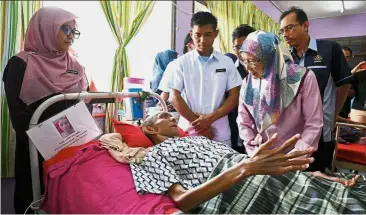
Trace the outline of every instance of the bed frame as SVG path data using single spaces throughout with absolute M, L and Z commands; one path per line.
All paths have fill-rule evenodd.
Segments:
M 120 103 L 121 99 L 131 97 L 137 98 L 141 97 L 142 93 L 140 92 L 95 92 L 91 93 L 85 92 L 80 93 L 61 94 L 54 96 L 48 99 L 39 106 L 33 114 L 31 119 L 29 129 L 37 125 L 42 114 L 48 107 L 57 102 L 65 100 L 75 100 L 84 101 L 89 104 L 106 103 L 114 103 L 117 108 L 117 103 Z M 38 155 L 38 151 L 33 142 L 29 139 L 30 162 L 31 170 L 32 188 L 33 194 L 33 198 L 34 202 L 41 200 L 40 181 L 39 168 Z M 166 104 L 158 94 L 151 92 L 147 92 L 143 91 L 150 97 L 154 97 L 158 99 L 162 105 L 164 110 L 168 110 Z M 118 109 L 114 108 L 113 118 L 117 119 L 118 113 Z M 144 118 L 146 117 L 145 114 L 146 111 L 144 109 Z
M 366 172 L 366 165 L 359 164 L 345 161 L 341 161 L 337 160 L 337 149 L 340 127 L 351 127 L 355 128 L 366 129 L 366 126 L 354 124 L 352 124 L 337 122 L 336 125 L 336 138 L 335 136 L 336 142 L 333 154 L 333 157 L 331 169 L 332 174 L 334 172 L 336 167 L 340 168 L 349 169 Z

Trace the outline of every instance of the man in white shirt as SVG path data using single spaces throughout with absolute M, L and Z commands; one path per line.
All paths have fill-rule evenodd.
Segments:
M 160 96 L 161 96 L 164 101 L 167 101 L 169 97 L 170 88 L 167 86 L 167 80 L 169 80 L 170 76 L 170 74 L 166 72 L 173 71 L 168 69 L 170 63 L 169 63 L 166 69 L 159 85 L 159 90 L 163 91 L 162 92 Z M 195 49 L 190 33 L 188 33 L 184 41 L 184 45 L 183 54 L 187 54 L 186 53 Z M 168 107 L 169 109 L 169 106 Z
M 179 122 L 179 126 L 191 135 L 202 135 L 231 146 L 231 134 L 227 114 L 238 105 L 239 88 L 241 84 L 242 80 L 234 64 L 230 58 L 218 52 L 213 50 L 213 43 L 218 34 L 216 17 L 208 12 L 199 12 L 194 14 L 191 20 L 191 29 L 190 33 L 196 49 L 178 58 L 167 69 L 167 73 L 171 75 L 167 83 L 170 90 L 170 95 L 169 100 L 181 116 Z M 182 91 L 185 95 L 185 99 L 181 95 Z M 225 92 L 229 94 L 225 100 Z

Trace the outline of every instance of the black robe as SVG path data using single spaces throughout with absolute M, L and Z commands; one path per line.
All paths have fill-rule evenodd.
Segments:
M 24 213 L 33 200 L 32 193 L 31 171 L 30 167 L 29 144 L 28 136 L 25 134 L 28 129 L 31 118 L 37 107 L 43 102 L 54 95 L 50 95 L 27 106 L 19 97 L 24 76 L 26 68 L 26 62 L 21 58 L 14 56 L 9 60 L 4 72 L 3 79 L 7 102 L 8 104 L 11 123 L 16 133 L 15 164 L 15 183 L 14 202 L 15 214 Z M 39 122 L 46 120 L 73 105 L 77 103 L 76 99 L 67 101 L 61 101 L 54 104 L 45 110 L 41 117 Z M 43 163 L 43 159 L 39 153 L 39 161 L 41 184 L 41 192 L 44 192 L 42 164 Z M 32 212 L 32 210 L 28 210 L 28 214 Z

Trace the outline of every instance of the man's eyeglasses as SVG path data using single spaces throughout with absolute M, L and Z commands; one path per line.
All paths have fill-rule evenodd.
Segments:
M 301 24 L 299 23 L 295 24 L 291 24 L 285 27 L 283 28 L 285 29 L 280 29 L 279 32 L 279 34 L 283 36 L 285 32 L 290 31 L 290 32 L 297 26 Z
M 251 68 L 255 68 L 258 62 L 259 64 L 260 60 L 258 59 L 259 60 L 254 60 L 248 61 L 244 60 L 240 60 L 240 63 L 246 67 Z
M 73 34 L 73 38 L 78 39 L 80 36 L 80 31 L 79 31 L 74 28 L 73 30 L 69 25 L 65 24 L 61 26 L 61 30 L 68 36 L 72 33 Z
M 236 45 L 238 46 L 233 46 L 233 49 L 234 51 L 239 50 L 241 49 L 241 45 Z

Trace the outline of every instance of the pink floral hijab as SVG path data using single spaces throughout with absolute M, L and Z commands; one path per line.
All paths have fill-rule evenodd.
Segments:
M 62 25 L 68 22 L 74 21 L 77 17 L 71 13 L 56 7 L 43 7 L 36 12 L 31 19 L 25 35 L 24 48 L 17 56 L 23 59 L 27 64 L 21 89 L 20 98 L 24 103 L 28 105 L 38 100 L 55 93 L 69 93 L 73 92 L 77 93 L 87 89 L 87 82 L 83 67 L 71 53 L 57 50 L 56 45 L 57 35 Z
M 278 36 L 272 33 L 261 31 L 257 31 L 249 34 L 242 46 L 240 52 L 245 52 L 255 56 L 262 61 L 264 67 L 263 76 L 258 82 L 263 83 L 264 88 L 254 86 L 255 79 L 250 75 L 248 75 L 247 80 L 243 82 L 240 96 L 254 119 L 257 129 L 260 134 L 272 125 L 277 123 L 281 115 L 288 106 L 294 101 L 301 86 L 301 83 L 306 73 L 306 68 L 294 64 L 291 55 Z

